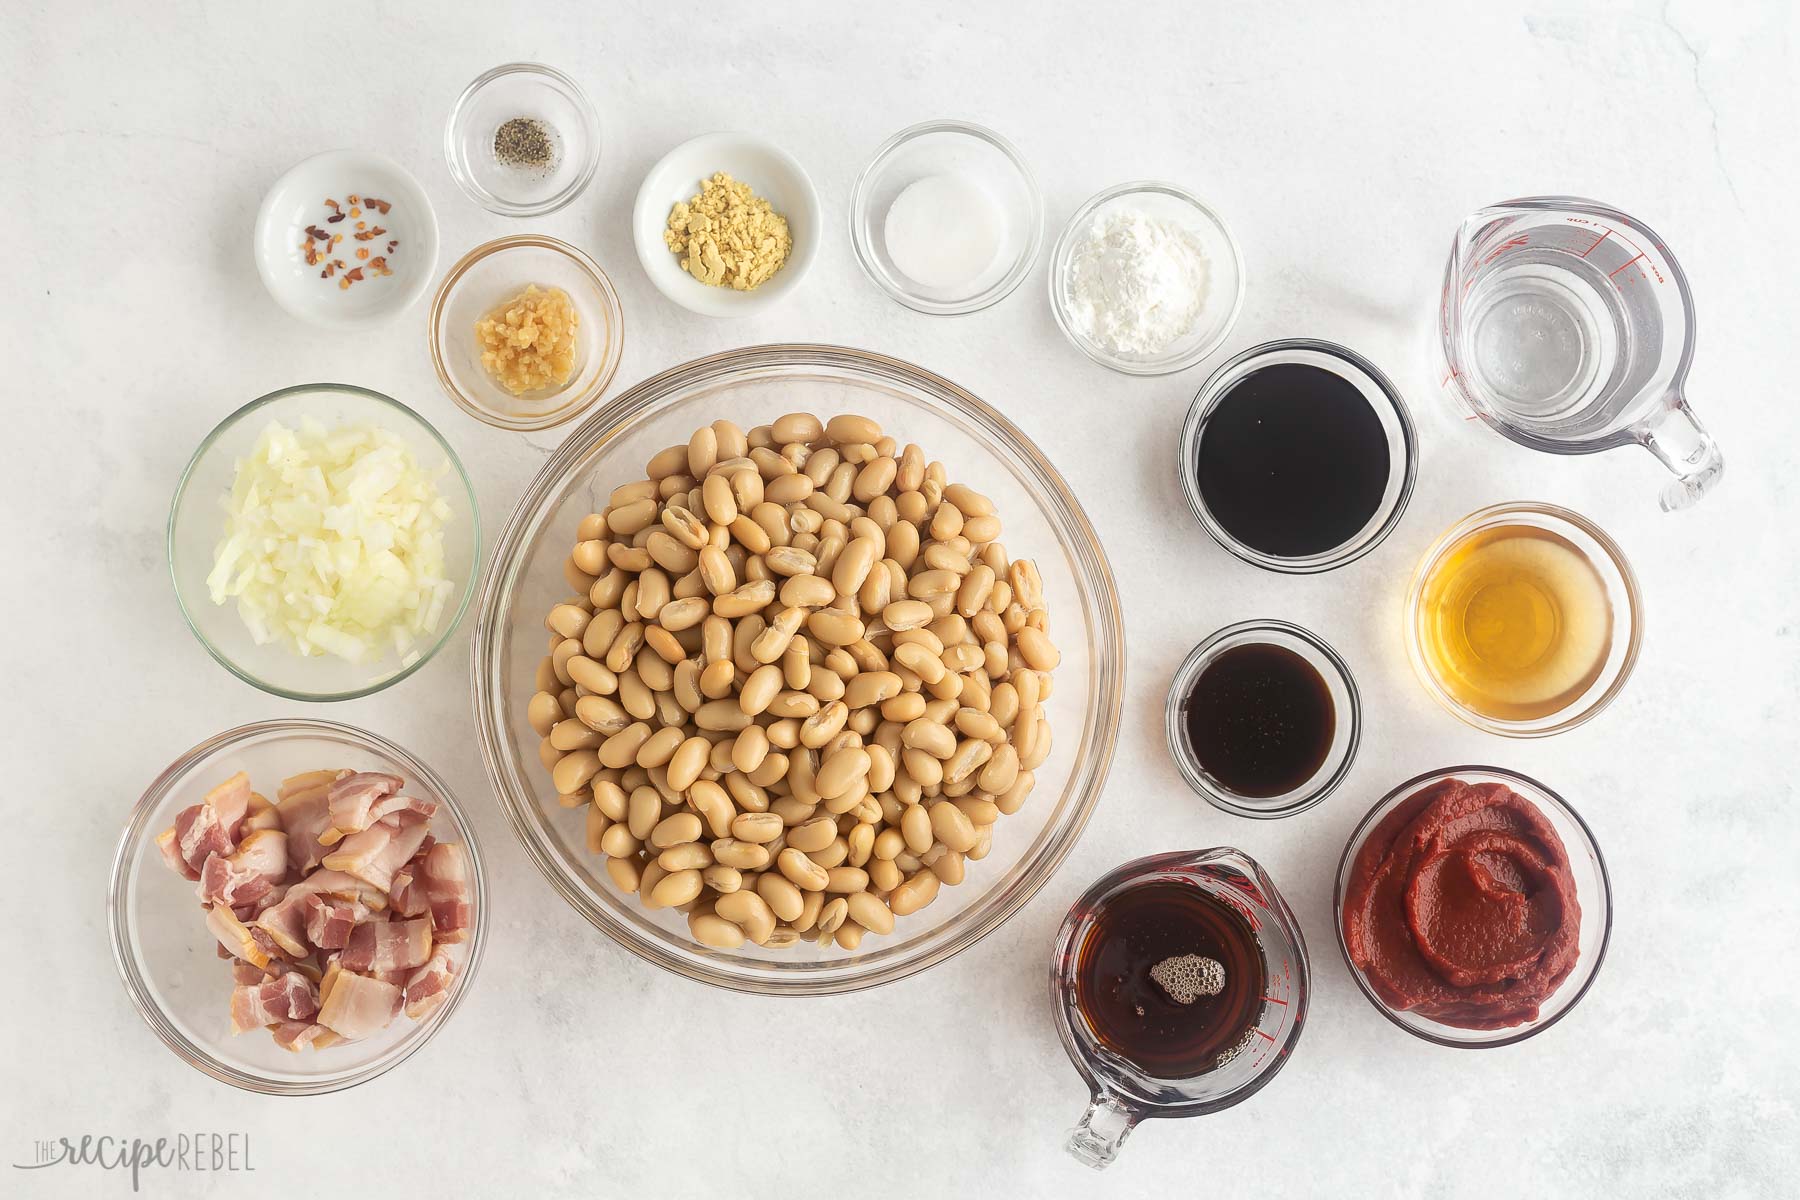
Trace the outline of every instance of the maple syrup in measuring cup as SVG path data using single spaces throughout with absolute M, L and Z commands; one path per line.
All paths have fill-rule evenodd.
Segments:
M 1094 1168 L 1106 1167 L 1139 1120 L 1199 1115 L 1235 1105 L 1263 1086 L 1287 1060 L 1305 1020 L 1309 975 L 1304 940 L 1289 908 L 1259 865 L 1238 849 L 1217 849 L 1154 856 L 1125 864 L 1097 881 L 1073 906 L 1058 935 L 1051 971 L 1052 991 L 1065 1050 L 1090 1087 L 1090 1106 L 1068 1141 L 1069 1152 Z

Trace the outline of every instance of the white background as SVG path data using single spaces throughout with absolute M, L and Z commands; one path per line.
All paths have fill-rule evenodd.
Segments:
M 69 1169 L 14 1174 L 36 1137 L 247 1131 L 255 1176 L 144 1179 L 144 1195 L 642 1195 L 943 1196 L 1766 1194 L 1791 1190 L 1800 1166 L 1796 746 L 1796 380 L 1794 271 L 1796 17 L 1785 1 L 1607 5 L 977 4 L 22 4 L 0 20 L 0 317 L 7 365 L 4 555 L 5 905 L 0 927 L 0 1193 L 126 1194 L 128 1180 Z M 572 913 L 525 861 L 494 805 L 470 734 L 467 628 L 422 673 L 386 694 L 320 711 L 263 696 L 216 668 L 182 627 L 164 572 L 162 521 L 177 472 L 214 421 L 254 395 L 326 377 L 397 395 L 438 423 L 474 472 L 488 529 L 497 527 L 562 430 L 524 437 L 473 423 L 438 392 L 426 354 L 423 304 L 383 329 L 329 334 L 288 319 L 261 291 L 248 248 L 260 194 L 294 160 L 337 145 L 376 148 L 409 166 L 435 199 L 447 262 L 491 236 L 537 228 L 589 249 L 620 287 L 628 330 L 619 388 L 694 356 L 768 340 L 836 341 L 909 358 L 966 386 L 1022 425 L 1064 472 L 1103 538 L 1124 597 L 1129 659 L 1124 735 L 1104 798 L 1078 850 L 1034 902 L 981 945 L 920 977 L 861 996 L 796 1003 L 723 994 L 659 972 L 618 950 Z M 239 722 L 309 712 L 368 726 L 419 752 L 472 801 L 492 878 L 493 926 L 479 986 L 441 1037 L 386 1078 L 333 1098 L 266 1100 L 211 1082 L 170 1055 L 129 1007 L 108 956 L 103 895 L 115 837 L 140 789 L 184 747 Z M 1172 378 L 1131 380 L 1087 363 L 1056 332 L 1040 272 L 993 310 L 948 320 L 902 311 L 859 274 L 843 230 L 852 178 L 878 142 L 901 126 L 942 115 L 976 119 L 1012 137 L 1040 176 L 1053 229 L 1089 194 L 1129 177 L 1166 177 L 1201 193 L 1235 225 L 1249 268 L 1248 302 L 1224 354 L 1276 336 L 1316 335 L 1354 346 L 1390 372 L 1410 400 L 1423 445 L 1418 490 L 1395 535 L 1353 567 L 1307 580 L 1264 575 L 1215 549 L 1182 508 L 1170 448 L 1206 365 Z M 1515 1048 L 1473 1053 L 1429 1046 L 1390 1026 L 1354 989 L 1331 939 L 1330 880 L 1347 832 L 1372 800 L 1422 769 L 1485 760 L 1542 777 L 1587 816 L 1611 866 L 1616 919 L 1610 956 L 1592 993 L 1564 1023 Z M 1452 415 L 1435 388 L 1428 342 L 1441 268 L 1458 220 L 1482 204 L 1542 191 L 1595 195 L 1647 220 L 1681 257 L 1700 307 L 1691 396 L 1730 464 L 1722 488 L 1690 514 L 1659 514 L 1660 470 L 1643 451 L 1559 460 L 1517 448 Z M 1130 856 L 1234 843 L 1265 863 L 1302 918 L 1314 965 L 1313 1013 L 1290 1067 L 1248 1105 L 1205 1119 L 1144 1125 L 1103 1177 L 1065 1158 L 1060 1145 L 1085 1096 L 1052 1031 L 1043 982 L 1050 938 L 1067 904 L 1092 878 Z M 1399 595 L 1417 555 L 1444 526 L 1475 507 L 1517 497 L 1566 503 L 1609 528 L 1635 563 L 1649 606 L 1642 660 L 1622 699 L 1592 724 L 1547 742 L 1511 742 L 1469 730 L 1433 706 L 1410 675 L 1400 640 Z M 1211 810 L 1184 789 L 1158 726 L 1168 674 L 1188 647 L 1221 624 L 1264 615 L 1301 621 L 1340 647 L 1362 682 L 1368 737 L 1344 789 L 1301 819 L 1255 824 Z M 776 139 L 814 174 L 831 232 L 811 277 L 785 307 L 737 325 L 695 318 L 652 291 L 628 247 L 628 204 L 650 163 L 687 136 L 737 125 Z M 588 193 L 549 219 L 517 224 L 481 211 L 452 186 L 440 152 L 444 115 L 469 78 L 508 59 L 543 59 L 575 75 L 603 114 L 607 155 Z

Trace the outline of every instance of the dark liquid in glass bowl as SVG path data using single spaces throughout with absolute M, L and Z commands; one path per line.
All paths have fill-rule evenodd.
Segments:
M 1077 954 L 1075 1004 L 1101 1043 L 1152 1076 L 1165 1079 L 1188 1079 L 1215 1069 L 1247 1047 L 1265 1004 L 1265 963 L 1254 932 L 1243 914 L 1199 888 L 1175 881 L 1157 880 L 1126 888 L 1104 901 Z M 1202 995 L 1182 1004 L 1152 973 L 1160 965 L 1190 955 L 1210 959 L 1223 968 L 1223 985 L 1216 995 Z
M 1284 795 L 1306 784 L 1326 761 L 1336 731 L 1336 712 L 1329 685 L 1315 667 L 1298 653 L 1273 643 L 1249 643 L 1227 648 L 1206 665 L 1193 684 L 1183 707 L 1188 740 L 1202 769 L 1227 791 L 1243 797 L 1266 798 Z
M 1392 467 L 1386 431 L 1370 401 L 1353 382 L 1327 369 L 1304 363 L 1277 363 L 1252 370 L 1224 392 L 1206 419 L 1195 466 L 1202 501 L 1217 523 L 1236 541 L 1272 558 L 1302 558 L 1331 551 L 1354 539 L 1380 510 Z

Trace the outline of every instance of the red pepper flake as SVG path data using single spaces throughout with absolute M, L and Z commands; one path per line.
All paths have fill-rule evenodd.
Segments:
M 325 230 L 318 225 L 309 225 L 305 227 L 306 238 L 300 244 L 307 266 L 321 267 L 320 278 L 337 279 L 340 290 L 347 290 L 351 284 L 379 276 L 393 275 L 386 256 L 372 256 L 372 247 L 357 247 L 354 257 L 358 266 L 348 267 L 343 259 L 326 257 L 330 251 L 344 242 L 344 234 Z M 384 215 L 392 209 L 388 201 L 351 194 L 348 198 L 349 210 L 335 198 L 325 198 L 324 203 L 331 215 L 325 218 L 325 225 L 363 216 L 359 203 Z M 388 230 L 369 221 L 356 220 L 353 235 L 355 242 L 370 242 L 387 234 Z M 398 238 L 386 241 L 387 254 L 391 255 L 399 244 Z

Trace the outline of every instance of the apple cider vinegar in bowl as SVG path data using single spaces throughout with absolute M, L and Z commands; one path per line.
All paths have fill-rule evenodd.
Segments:
M 1511 505 L 1476 512 L 1442 536 L 1419 568 L 1409 602 L 1410 645 L 1416 669 L 1438 700 L 1471 723 L 1494 732 L 1528 737 L 1558 731 L 1590 716 L 1617 691 L 1634 660 L 1638 638 L 1637 588 L 1622 554 L 1606 535 L 1576 514 L 1546 505 Z

